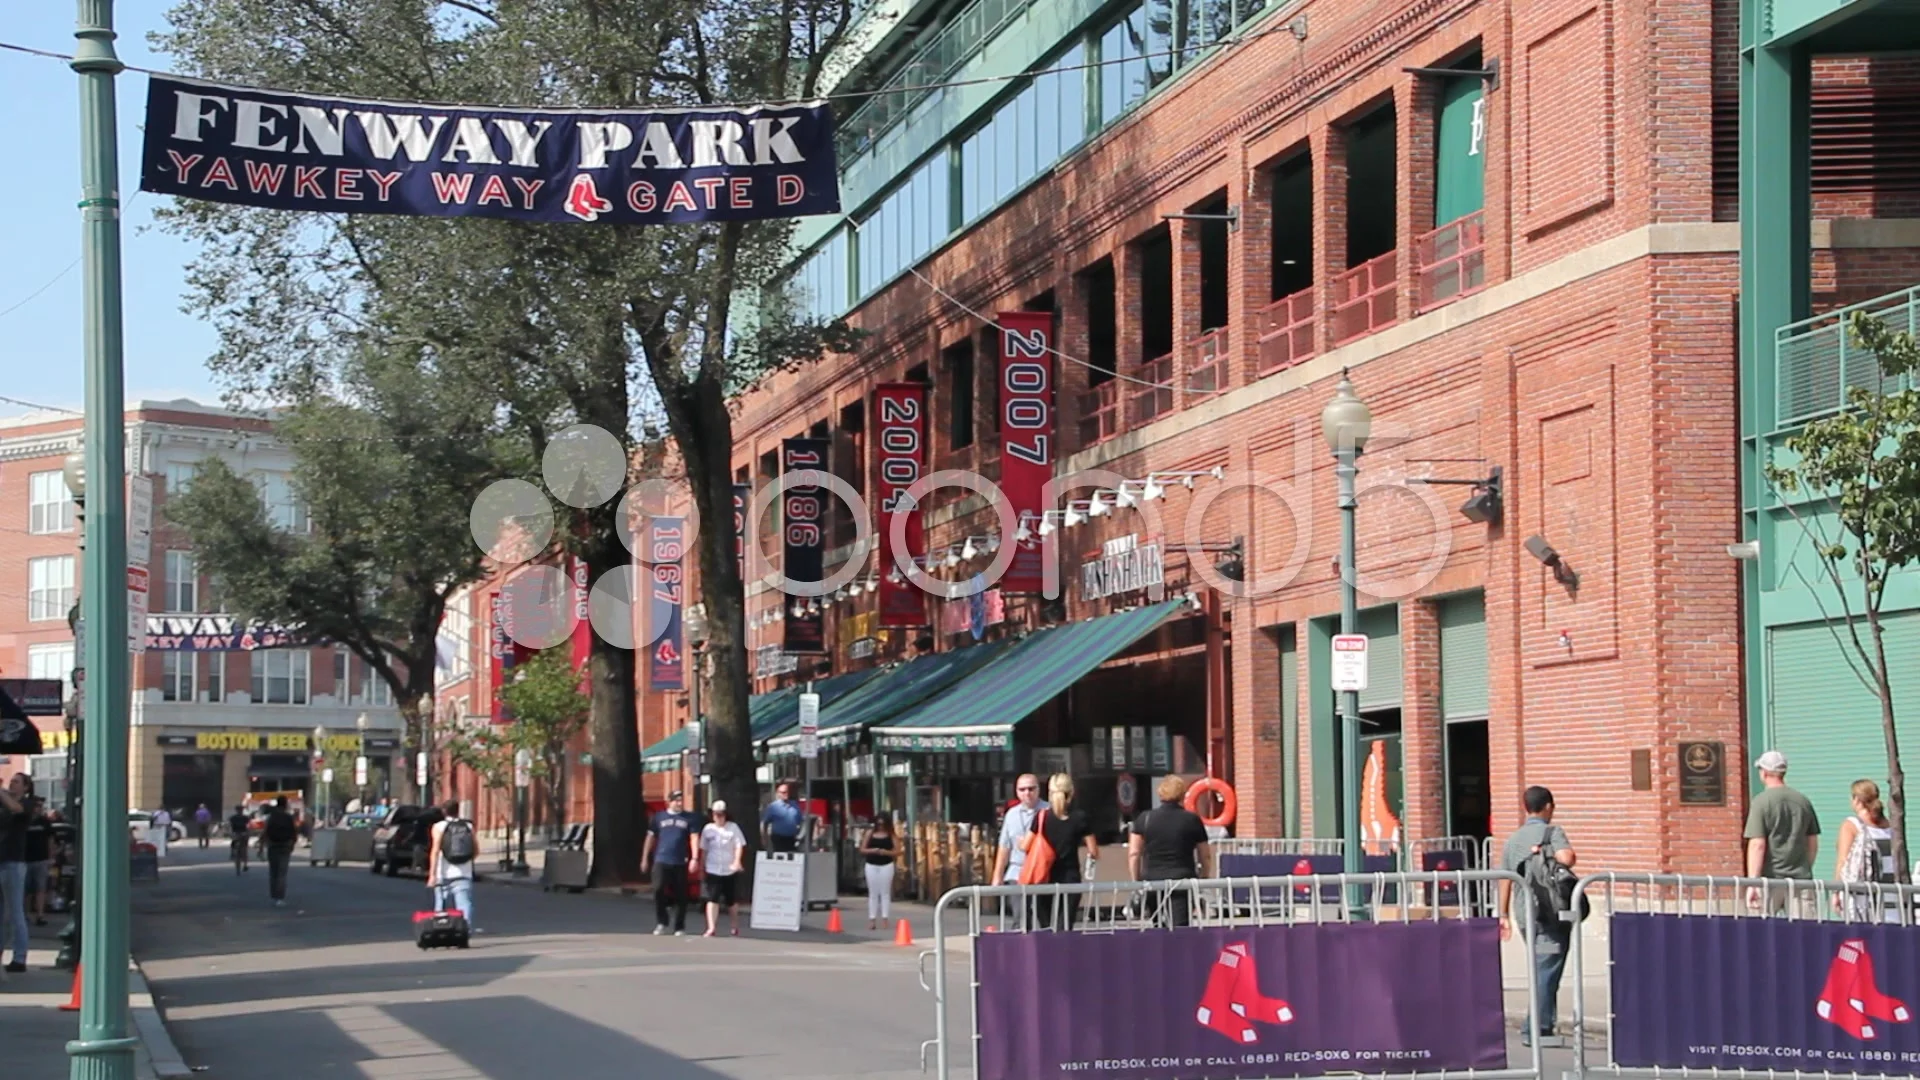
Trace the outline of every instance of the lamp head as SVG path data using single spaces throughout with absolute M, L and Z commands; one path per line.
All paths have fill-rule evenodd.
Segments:
M 1041 522 L 1038 528 L 1038 534 L 1044 537 L 1052 534 L 1055 530 L 1055 525 L 1051 517 L 1045 517 Z
M 66 456 L 62 469 L 64 482 L 76 502 L 84 502 L 86 483 L 84 454 L 77 452 Z
M 1357 395 L 1350 380 L 1344 372 L 1336 387 L 1334 398 L 1323 408 L 1322 419 L 1323 435 L 1329 447 L 1336 455 L 1346 451 L 1362 452 L 1370 435 L 1372 417 L 1370 409 Z
M 1163 498 L 1165 493 L 1165 487 L 1153 477 L 1149 477 L 1144 486 L 1142 493 L 1142 499 L 1146 501 L 1153 501 Z

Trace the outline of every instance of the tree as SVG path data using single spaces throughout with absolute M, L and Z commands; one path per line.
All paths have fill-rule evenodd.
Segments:
M 525 665 L 515 665 L 513 680 L 500 690 L 513 719 L 506 736 L 516 749 L 529 750 L 533 756 L 531 776 L 542 781 L 548 802 L 546 819 L 550 830 L 565 822 L 567 767 L 573 740 L 587 724 L 591 713 L 591 699 L 582 690 L 582 674 L 572 664 L 570 645 L 537 652 Z
M 775 278 L 790 255 L 788 222 L 647 226 L 525 225 L 494 221 L 310 215 L 182 202 L 168 212 L 169 226 L 203 243 L 191 277 L 191 306 L 214 322 L 222 343 L 212 362 L 235 394 L 284 397 L 289 389 L 327 381 L 342 357 L 364 347 L 422 349 L 443 379 L 489 394 L 537 455 L 569 424 L 590 424 L 630 438 L 637 417 L 662 418 L 683 459 L 702 538 L 697 558 L 717 669 L 710 696 L 712 770 L 719 795 L 746 806 L 758 803 L 750 736 L 743 589 L 732 551 L 730 397 L 774 367 L 810 360 L 845 334 L 795 317 Z M 639 108 L 811 96 L 852 15 L 851 0 L 635 0 L 618 4 L 590 0 L 195 0 L 169 13 L 174 30 L 155 39 L 184 68 L 209 78 L 363 97 L 564 107 Z M 634 652 L 595 635 L 590 660 L 596 885 L 636 879 L 642 826 Z M 612 501 L 567 512 L 555 534 L 596 580 L 630 563 Z M 735 319 L 735 295 L 754 297 L 751 315 Z
M 431 749 L 436 640 L 449 595 L 482 575 L 482 555 L 471 536 L 470 503 L 517 457 L 497 432 L 487 403 L 462 397 L 405 354 L 358 357 L 342 369 L 342 381 L 353 392 L 353 402 L 312 392 L 273 423 L 294 454 L 291 491 L 271 509 L 265 500 L 280 497 L 214 456 L 204 460 L 187 491 L 169 494 L 164 513 L 189 533 L 200 565 L 230 608 L 241 616 L 284 626 L 305 642 L 346 648 L 390 688 L 404 722 L 406 755 Z
M 1767 478 L 1786 495 L 1805 494 L 1804 502 L 1783 497 L 1782 504 L 1808 535 L 1827 590 L 1806 582 L 1853 673 L 1878 699 L 1888 767 L 1887 805 L 1893 833 L 1894 861 L 1903 882 L 1909 874 L 1904 781 L 1882 606 L 1890 578 L 1920 563 L 1920 386 L 1920 348 L 1910 332 L 1896 332 L 1878 318 L 1856 312 L 1844 328 L 1854 343 L 1876 357 L 1881 378 L 1861 381 L 1848 371 L 1847 410 L 1811 421 L 1784 442 L 1789 457 L 1766 467 Z M 1840 606 L 1839 620 L 1827 614 L 1823 592 Z

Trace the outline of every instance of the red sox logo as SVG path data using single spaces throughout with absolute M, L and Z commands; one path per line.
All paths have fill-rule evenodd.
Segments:
M 1286 1000 L 1268 997 L 1260 991 L 1255 963 L 1245 942 L 1228 944 L 1219 954 L 1196 1012 L 1196 1021 L 1240 1046 L 1258 1042 L 1259 1034 L 1252 1024 L 1286 1025 L 1294 1021 L 1296 1015 Z
M 1913 1017 L 1905 1003 L 1884 993 L 1878 988 L 1872 960 L 1862 939 L 1850 939 L 1842 942 L 1830 967 L 1826 983 L 1816 1003 L 1816 1014 L 1862 1041 L 1877 1038 L 1873 1020 L 1889 1023 L 1906 1023 Z
M 564 208 L 566 212 L 583 221 L 594 222 L 602 214 L 611 211 L 613 205 L 598 193 L 594 178 L 588 174 L 579 174 L 573 179 Z

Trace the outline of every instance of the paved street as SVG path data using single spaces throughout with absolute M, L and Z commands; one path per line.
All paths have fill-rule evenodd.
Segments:
M 419 881 L 372 876 L 359 866 L 314 869 L 296 860 L 286 909 L 270 907 L 264 866 L 241 878 L 217 855 L 177 849 L 159 883 L 136 892 L 135 947 L 183 1058 L 215 1080 L 265 1077 L 370 1080 L 515 1080 L 557 1069 L 577 1078 L 640 1076 L 653 1080 L 857 1078 L 895 1080 L 919 1076 L 919 1044 L 932 1033 L 932 1004 L 914 975 L 919 951 L 865 935 L 864 920 L 850 919 L 850 934 L 754 935 L 736 939 L 654 938 L 650 901 L 603 894 L 544 894 L 536 888 L 483 884 L 474 900 L 484 933 L 469 951 L 419 952 L 410 941 L 410 914 L 427 896 Z M 954 964 L 954 1019 L 965 1024 L 964 962 Z M 1565 1050 L 1548 1057 L 1548 1076 L 1570 1064 Z M 922 908 L 915 933 L 923 946 L 930 931 Z M 1526 1060 L 1515 1039 L 1514 1061 Z

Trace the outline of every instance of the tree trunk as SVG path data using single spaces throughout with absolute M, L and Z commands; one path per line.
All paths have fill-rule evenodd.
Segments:
M 1900 755 L 1891 681 L 1884 641 L 1884 631 L 1877 608 L 1870 604 L 1867 611 L 1876 657 L 1874 668 L 1879 693 L 1888 769 L 1887 809 L 1890 821 L 1896 874 L 1899 881 L 1907 882 L 1911 875 L 1905 820 L 1904 774 Z
M 404 802 L 426 805 L 430 794 L 416 783 L 417 778 L 416 753 L 427 750 L 434 706 L 431 694 L 405 696 L 398 707 L 403 722 L 399 741 L 400 752 L 390 768 L 389 782 L 391 790 Z

